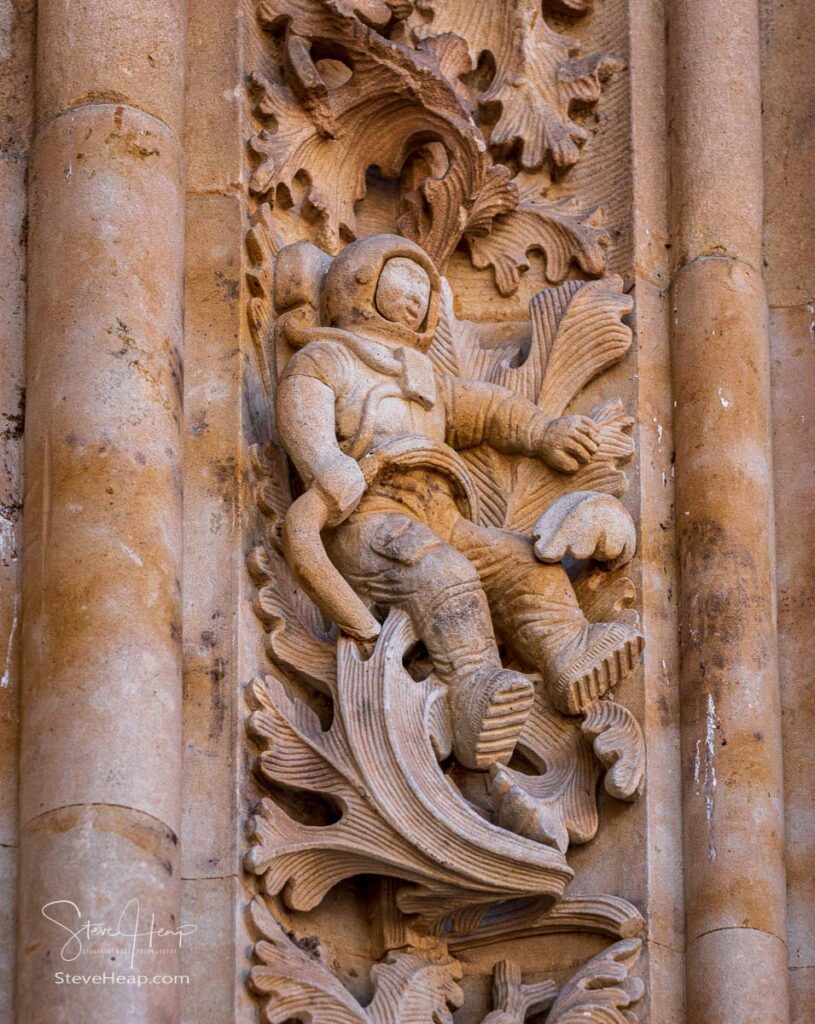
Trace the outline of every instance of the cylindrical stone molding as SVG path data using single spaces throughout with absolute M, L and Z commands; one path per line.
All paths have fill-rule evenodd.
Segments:
M 680 605 L 687 1014 L 697 1024 L 785 1024 L 788 1020 L 781 722 L 777 654 L 767 298 L 760 270 L 762 234 L 762 166 L 758 6 L 756 0 L 675 0 L 670 9 L 672 221 L 675 263 L 671 294 L 677 535 L 681 592 Z
M 124 0 L 90 4 L 46 0 L 38 6 L 38 127 L 32 153 L 29 189 L 29 297 L 23 570 L 23 673 L 20 812 L 19 1019 L 28 1022 L 168 1022 L 178 1020 L 179 986 L 167 980 L 178 973 L 181 720 L 181 505 L 180 438 L 184 224 L 182 152 L 178 134 L 184 79 L 184 3 L 139 4 L 138 17 Z M 71 941 L 70 928 L 81 931 L 87 921 L 102 926 L 103 932 Z M 139 984 L 116 980 L 133 974 L 149 979 Z M 64 975 L 105 979 L 70 983 Z
M 761 266 L 763 219 L 763 168 L 758 0 L 671 0 L 669 7 L 669 58 L 672 241 L 675 266 L 680 267 L 698 257 L 721 255 L 741 259 L 757 269 Z

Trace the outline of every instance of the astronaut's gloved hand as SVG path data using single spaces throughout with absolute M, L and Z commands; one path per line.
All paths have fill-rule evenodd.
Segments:
M 590 462 L 599 447 L 600 435 L 598 425 L 589 417 L 580 415 L 559 417 L 550 423 L 544 435 L 540 456 L 551 467 L 560 472 L 571 474 L 576 472 L 581 466 Z
M 365 478 L 356 460 L 344 454 L 337 455 L 332 453 L 330 457 L 320 462 L 314 469 L 313 485 L 319 490 L 328 511 L 326 526 L 334 526 L 344 521 L 355 509 L 366 489 Z

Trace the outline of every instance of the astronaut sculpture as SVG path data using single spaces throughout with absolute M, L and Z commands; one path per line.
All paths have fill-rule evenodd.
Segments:
M 577 715 L 635 667 L 643 642 L 638 628 L 626 622 L 589 623 L 562 564 L 540 562 L 532 537 L 479 523 L 477 490 L 461 451 L 487 443 L 499 452 L 541 459 L 558 473 L 571 474 L 592 460 L 598 449 L 597 424 L 587 415 L 549 417 L 531 402 L 504 387 L 439 371 L 427 354 L 439 319 L 441 280 L 431 260 L 419 246 L 401 237 L 381 234 L 351 244 L 332 260 L 307 242 L 288 247 L 278 256 L 278 329 L 295 350 L 282 369 L 276 398 L 277 432 L 306 489 L 286 514 L 282 540 L 289 565 L 319 608 L 347 634 L 364 643 L 376 639 L 382 613 L 393 607 L 407 613 L 440 681 L 448 685 L 455 756 L 464 767 L 482 770 L 510 759 L 533 702 L 535 689 L 528 673 L 505 667 L 505 661 L 542 676 L 552 701 L 561 712 Z M 614 560 L 620 548 L 598 542 L 594 558 Z

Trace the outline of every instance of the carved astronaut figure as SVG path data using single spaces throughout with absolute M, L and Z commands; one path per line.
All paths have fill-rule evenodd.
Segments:
M 563 566 L 537 561 L 531 538 L 475 522 L 475 490 L 459 450 L 485 443 L 500 451 L 540 458 L 560 472 L 574 472 L 597 452 L 597 427 L 587 416 L 566 416 L 551 421 L 532 403 L 499 386 L 438 373 L 427 354 L 438 321 L 440 281 L 432 262 L 418 246 L 397 236 L 379 235 L 349 245 L 327 268 L 320 293 L 320 326 L 301 326 L 290 332 L 299 348 L 284 367 L 277 397 L 278 434 L 308 490 L 290 510 L 285 531 L 288 561 L 316 602 L 343 627 L 343 609 L 359 599 L 369 608 L 400 608 L 408 614 L 439 678 L 449 687 L 456 757 L 466 766 L 479 769 L 509 761 L 533 701 L 533 686 L 526 674 L 504 669 L 495 635 L 521 667 L 541 672 L 554 703 L 564 712 L 576 713 L 627 674 L 637 662 L 643 639 L 634 627 L 621 623 L 588 623 Z

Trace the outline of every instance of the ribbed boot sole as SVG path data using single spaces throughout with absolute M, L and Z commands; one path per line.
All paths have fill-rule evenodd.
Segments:
M 529 681 L 526 685 L 514 685 L 493 695 L 485 712 L 475 745 L 475 764 L 478 769 L 485 769 L 495 763 L 507 763 L 511 757 L 518 739 L 524 727 L 534 700 L 534 687 Z
M 556 680 L 553 686 L 553 696 L 558 707 L 570 714 L 577 714 L 620 682 L 636 667 L 643 647 L 643 637 L 637 633 L 632 634 L 627 627 L 621 626 L 616 638 L 613 632 L 596 648 L 584 653 L 569 669 Z

